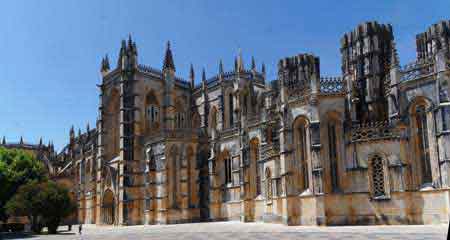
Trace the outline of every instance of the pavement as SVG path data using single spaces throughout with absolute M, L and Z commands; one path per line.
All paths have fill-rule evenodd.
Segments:
M 448 225 L 409 225 L 387 226 L 383 225 L 379 226 L 346 226 L 326 227 L 304 226 L 287 226 L 279 224 L 257 223 L 225 222 L 213 222 L 211 223 L 196 223 L 169 225 L 163 225 L 117 226 L 107 226 L 83 225 L 82 235 L 78 234 L 78 226 L 74 225 L 71 232 L 67 231 L 67 227 L 60 228 L 60 233 L 55 235 L 30 235 L 22 234 L 18 235 L 6 234 L 0 235 L 0 239 L 55 239 L 70 240 L 89 239 L 98 240 L 135 239 L 158 239 L 211 240 L 236 240 L 240 239 L 261 240 L 278 239 L 276 240 L 293 239 L 366 239 L 387 239 L 392 240 L 429 239 L 447 239 Z

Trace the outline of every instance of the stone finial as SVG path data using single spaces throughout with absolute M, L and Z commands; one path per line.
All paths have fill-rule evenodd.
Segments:
M 261 70 L 261 71 L 264 75 L 266 72 L 266 68 L 264 63 L 262 63 Z
M 6 140 L 5 136 L 3 136 L 2 141 L 2 145 L 6 145 Z
M 70 134 L 70 138 L 74 138 L 75 137 L 74 126 L 72 125 L 70 129 L 69 136 Z
M 192 62 L 190 65 L 189 79 L 190 79 L 191 88 L 194 88 L 195 80 L 195 74 Z
M 78 136 L 81 136 L 81 129 L 79 127 L 78 132 Z
M 24 141 L 22 136 L 21 135 L 19 144 L 22 145 L 24 144 Z
M 42 146 L 43 145 L 43 141 L 42 137 L 40 137 L 39 144 L 39 146 Z
M 87 123 L 86 130 L 86 131 L 89 135 L 90 129 L 90 125 L 91 124 Z
M 175 67 L 173 59 L 173 57 L 170 45 L 170 41 L 168 41 L 167 44 L 166 51 L 163 64 L 163 71 L 169 69 L 173 70 L 175 73 Z
M 101 72 L 104 73 L 108 72 L 110 69 L 109 59 L 107 53 L 103 59 L 102 58 L 101 65 Z
M 237 73 L 238 70 L 238 62 L 237 57 L 235 57 L 234 62 L 234 68 Z
M 220 59 L 219 64 L 219 74 L 221 74 L 221 76 L 224 72 L 223 67 L 223 63 L 222 59 Z
M 205 68 L 203 68 L 202 71 L 202 88 L 205 89 L 206 89 L 206 77 Z
M 238 72 L 243 72 L 245 69 L 242 55 L 242 51 L 243 50 L 239 49 L 238 65 Z

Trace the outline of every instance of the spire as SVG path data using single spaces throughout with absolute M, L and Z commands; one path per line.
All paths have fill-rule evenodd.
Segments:
M 41 136 L 39 142 L 39 146 L 42 146 L 43 145 L 43 141 Z
M 195 74 L 194 69 L 192 63 L 190 65 L 190 69 L 189 78 L 190 80 L 191 88 L 194 88 Z
M 22 145 L 24 144 L 23 137 L 21 135 L 19 144 Z
M 127 41 L 123 40 L 121 42 L 121 47 L 119 52 L 118 61 L 117 65 L 120 66 L 122 66 L 122 61 L 124 57 L 126 54 L 126 42 Z
M 252 55 L 251 64 L 251 69 L 256 71 L 256 65 L 254 57 Z
M 262 63 L 261 71 L 265 76 L 266 70 L 266 68 L 264 63 Z
M 105 73 L 109 71 L 110 69 L 109 59 L 107 53 L 103 59 L 102 58 L 101 65 L 101 72 L 105 72 Z
M 243 50 L 239 49 L 239 53 L 238 64 L 238 71 L 240 72 L 244 71 L 245 67 L 244 69 L 244 65 L 242 55 L 242 51 Z
M 132 54 L 137 55 L 137 49 L 136 44 L 132 39 L 131 34 L 129 34 L 128 43 L 128 47 L 127 45 L 128 52 L 129 50 Z
M 167 69 L 172 69 L 175 73 L 175 69 L 172 53 L 170 46 L 170 41 L 168 41 L 165 55 L 163 65 L 163 71 Z
M 223 63 L 222 59 L 220 59 L 219 64 L 219 74 L 221 74 L 221 76 L 224 72 L 223 67 Z
M 236 73 L 238 70 L 238 62 L 237 57 L 235 57 L 234 62 L 234 66 Z
M 78 136 L 81 136 L 81 129 L 79 127 L 78 132 Z
M 2 141 L 2 145 L 6 145 L 6 140 L 5 136 L 3 136 Z
M 131 33 L 129 34 L 128 43 L 128 48 L 131 49 L 133 45 L 132 36 L 131 38 Z
M 89 123 L 87 123 L 86 130 L 89 135 L 90 130 L 90 126 Z
M 202 71 L 202 86 L 205 90 L 206 88 L 206 79 L 205 68 L 203 68 Z

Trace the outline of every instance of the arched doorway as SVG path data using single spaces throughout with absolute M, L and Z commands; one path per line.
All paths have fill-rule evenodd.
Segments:
M 106 224 L 110 224 L 110 225 L 114 224 L 115 220 L 115 200 L 113 192 L 110 190 L 106 190 L 103 197 L 102 209 L 103 217 L 103 223 Z

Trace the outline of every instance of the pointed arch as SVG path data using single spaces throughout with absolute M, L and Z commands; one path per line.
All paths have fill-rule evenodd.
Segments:
M 330 184 L 332 192 L 336 192 L 340 190 L 340 166 L 341 158 L 339 153 L 341 152 L 340 149 L 341 144 L 342 144 L 340 136 L 342 135 L 342 123 L 341 118 L 339 113 L 335 111 L 327 112 L 327 148 L 329 164 L 329 171 L 331 184 Z
M 299 185 L 298 188 L 300 192 L 304 191 L 310 188 L 310 153 L 309 149 L 310 149 L 309 121 L 307 117 L 303 116 L 298 116 L 293 123 L 293 140 L 295 153 L 294 156 L 294 162 L 293 166 L 296 166 L 297 177 Z
M 417 173 L 420 177 L 420 183 L 422 186 L 427 185 L 432 185 L 432 181 L 431 154 L 431 141 L 430 132 L 433 128 L 433 117 L 431 111 L 432 106 L 432 102 L 428 99 L 424 97 L 417 97 L 411 102 L 409 111 L 410 113 L 410 125 L 412 138 L 411 138 L 416 154 L 413 155 L 415 159 Z
M 251 139 L 249 144 L 250 148 L 250 166 L 252 179 L 251 180 L 252 185 L 254 185 L 255 193 L 253 193 L 257 196 L 261 194 L 261 176 L 260 171 L 261 173 L 259 161 L 260 159 L 260 150 L 259 152 L 260 143 L 259 138 L 255 137 Z
M 107 105 L 106 120 L 105 129 L 109 130 L 110 137 L 112 138 L 111 144 L 107 153 L 110 153 L 109 160 L 119 155 L 120 149 L 120 94 L 118 89 L 113 88 L 110 93 L 109 100 Z
M 116 219 L 115 215 L 116 207 L 116 200 L 113 191 L 107 188 L 103 194 L 102 205 L 102 219 L 104 224 L 108 224 L 111 225 L 116 223 L 115 219 Z
M 160 124 L 160 105 L 157 97 L 153 89 L 150 89 L 146 95 L 145 100 L 145 104 L 146 110 L 145 110 L 147 122 L 147 128 L 150 129 L 154 129 L 159 128 Z

